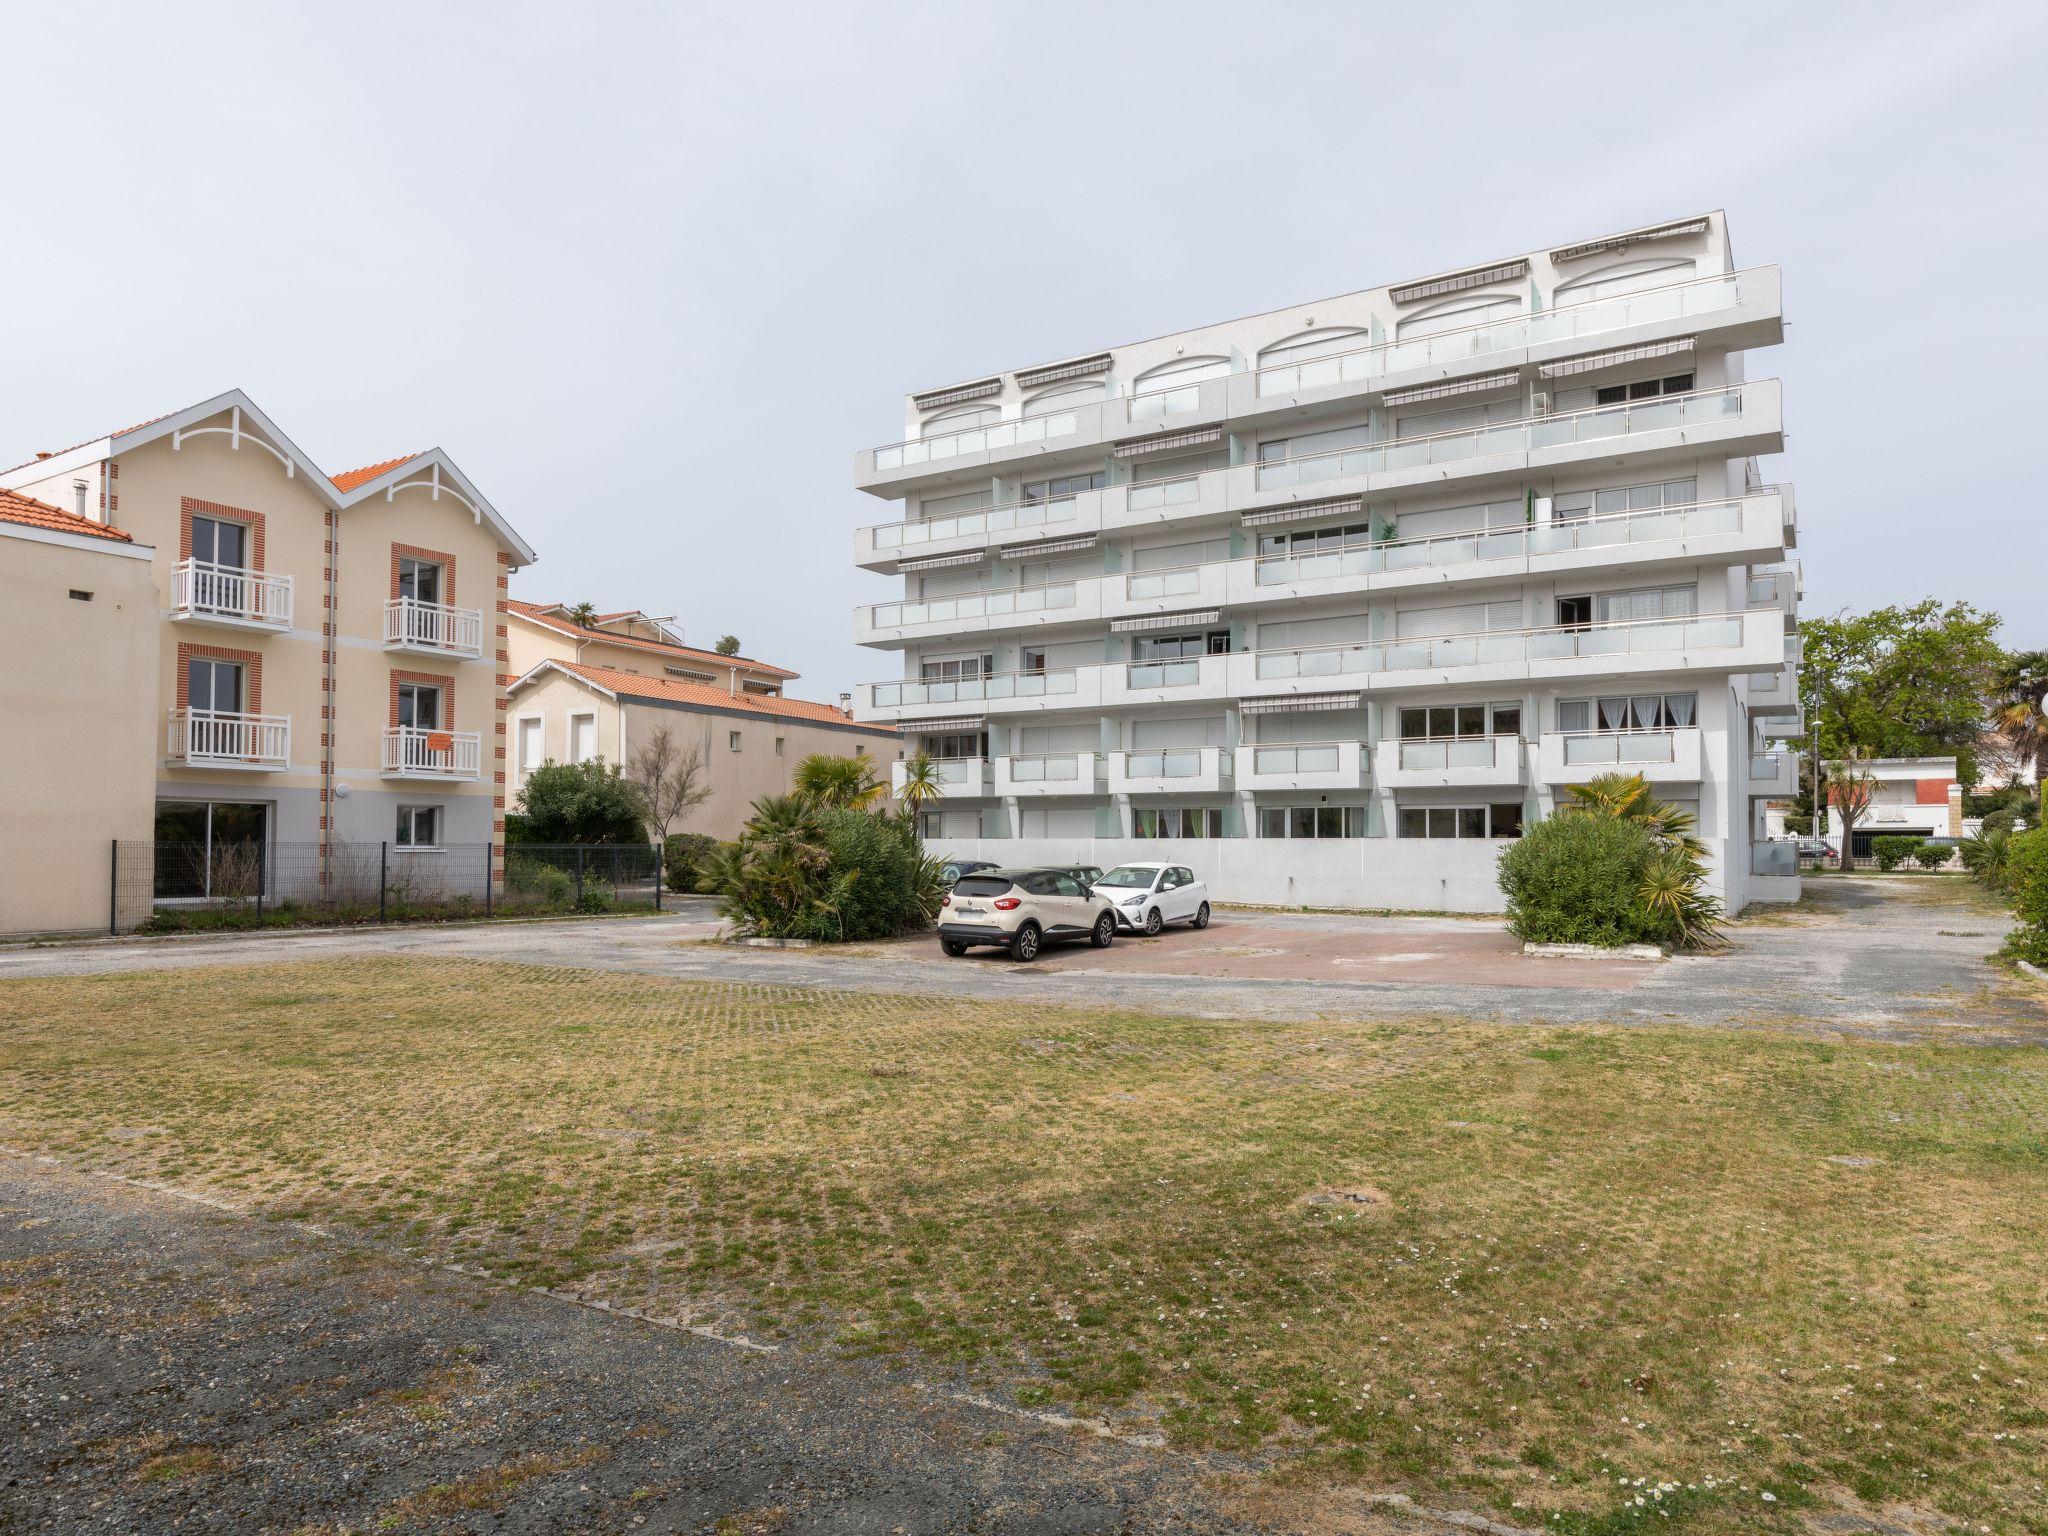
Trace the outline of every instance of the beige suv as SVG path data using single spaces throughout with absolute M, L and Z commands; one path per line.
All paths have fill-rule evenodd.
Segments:
M 1098 948 L 1112 944 L 1117 922 L 1109 899 L 1092 893 L 1067 868 L 1027 868 L 983 871 L 962 876 L 943 900 L 938 926 L 940 942 L 946 954 L 958 957 L 977 944 L 1005 947 L 1014 961 L 1034 961 L 1044 944 L 1085 939 Z

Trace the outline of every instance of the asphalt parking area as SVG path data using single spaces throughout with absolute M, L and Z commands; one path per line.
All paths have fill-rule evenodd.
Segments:
M 1604 958 L 1597 961 L 1527 956 L 1499 921 L 1485 920 L 1217 912 L 1206 931 L 1170 926 L 1154 938 L 1121 933 L 1109 948 L 1099 950 L 1084 942 L 1047 947 L 1032 968 L 1052 972 L 1093 972 L 1281 982 L 1387 981 L 1626 991 L 1654 976 L 1663 962 Z M 904 951 L 941 967 L 973 962 L 1010 967 L 1005 951 L 981 947 L 958 959 L 945 956 L 935 943 L 923 939 Z

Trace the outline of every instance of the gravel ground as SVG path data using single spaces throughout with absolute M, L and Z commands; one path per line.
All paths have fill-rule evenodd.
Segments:
M 1054 951 L 1038 966 L 1016 966 L 984 955 L 951 962 L 928 940 L 836 950 L 751 950 L 711 944 L 717 914 L 707 900 L 659 918 L 367 930 L 319 934 L 113 942 L 0 949 L 0 977 L 280 960 L 290 955 L 447 953 L 507 961 L 922 995 L 972 995 L 994 988 L 1047 1003 L 1221 1018 L 1272 1019 L 1468 1016 L 1508 1022 L 1661 1022 L 1812 1030 L 1888 1039 L 1916 1039 L 1963 1029 L 1997 1041 L 2032 1041 L 2048 1021 L 2048 991 L 1987 966 L 2010 921 L 1960 877 L 1811 878 L 1801 907 L 1736 925 L 1732 951 L 1712 957 L 1673 959 L 1627 989 L 1606 984 L 1503 985 L 1472 975 L 1448 940 L 1472 933 L 1474 919 L 1223 912 L 1206 935 L 1174 930 L 1155 940 L 1120 939 L 1105 964 L 1063 967 Z M 1445 961 L 1402 965 L 1398 975 L 1355 980 L 1200 975 L 1161 969 L 1151 952 L 1230 944 L 1233 923 L 1398 941 L 1402 951 L 1425 952 L 1444 939 Z M 1560 973 L 1615 963 L 1553 960 Z M 1145 970 L 1118 967 L 1119 956 L 1146 955 Z
M 1203 1464 L 949 1401 L 879 1367 L 754 1352 L 391 1260 L 359 1245 L 211 1212 L 186 1201 L 0 1154 L 0 1531 L 316 1531 L 364 1530 L 717 1532 L 719 1536 L 1101 1533 L 1247 1531 L 1195 1482 Z

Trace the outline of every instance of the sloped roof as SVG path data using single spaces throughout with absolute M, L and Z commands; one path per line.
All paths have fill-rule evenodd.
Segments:
M 795 671 L 741 656 L 727 656 L 717 652 L 672 642 L 654 641 L 577 624 L 566 616 L 564 605 L 557 603 L 534 603 L 513 599 L 507 604 L 512 612 L 568 636 L 675 656 L 679 658 L 735 666 L 768 676 L 793 679 L 800 675 Z M 637 611 L 600 615 L 600 620 L 612 620 L 635 615 Z
M 612 695 L 678 705 L 757 714 L 799 722 L 855 729 L 874 734 L 895 734 L 894 727 L 856 722 L 833 705 L 778 696 L 731 692 L 720 686 L 620 671 L 615 669 L 553 659 L 542 662 L 510 686 L 513 692 L 544 672 L 555 670 L 571 675 Z
M 330 477 L 338 489 L 347 493 L 389 471 L 420 456 L 416 451 L 377 463 L 341 472 Z
M 70 534 L 95 537 L 125 543 L 133 542 L 131 535 L 120 529 L 98 523 L 30 497 L 0 488 L 0 521 Z

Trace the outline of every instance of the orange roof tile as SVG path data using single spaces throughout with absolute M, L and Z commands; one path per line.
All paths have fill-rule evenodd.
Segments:
M 520 615 L 574 637 L 693 659 L 738 666 L 757 673 L 795 679 L 799 674 L 789 669 L 741 656 L 726 656 L 714 651 L 668 642 L 653 641 L 581 625 L 554 611 L 563 605 L 551 603 L 534 603 L 513 599 L 508 602 L 509 609 Z M 598 616 L 604 619 L 617 619 L 636 611 Z
M 351 491 L 396 467 L 418 457 L 418 453 L 409 453 L 388 460 L 335 474 L 330 477 L 334 485 L 343 492 Z
M 120 529 L 94 522 L 35 499 L 0 488 L 0 521 L 71 534 L 91 536 L 122 542 L 132 542 L 131 535 Z
M 735 709 L 792 720 L 859 728 L 878 734 L 895 734 L 894 727 L 855 721 L 832 705 L 783 697 L 729 692 L 726 688 L 665 677 L 655 677 L 585 664 L 557 661 L 554 665 L 615 694 L 678 704 L 731 710 Z

